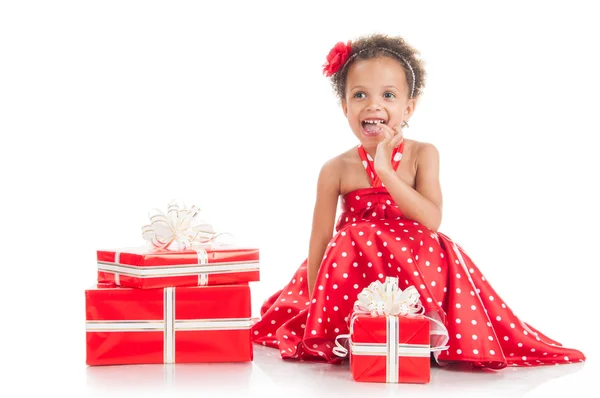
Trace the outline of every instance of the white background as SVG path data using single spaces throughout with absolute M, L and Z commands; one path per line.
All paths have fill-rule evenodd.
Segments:
M 143 244 L 140 231 L 151 208 L 165 208 L 173 197 L 201 206 L 203 219 L 261 250 L 261 282 L 253 286 L 254 316 L 265 299 L 286 283 L 307 255 L 317 175 L 324 161 L 357 144 L 321 67 L 332 45 L 372 32 L 399 34 L 422 53 L 428 75 L 425 93 L 404 136 L 434 143 L 440 152 L 444 210 L 441 231 L 461 244 L 517 316 L 566 345 L 582 349 L 590 361 L 568 378 L 545 380 L 521 395 L 574 390 L 591 381 L 589 368 L 596 365 L 596 332 L 590 327 L 598 312 L 598 170 L 598 94 L 600 87 L 597 41 L 600 34 L 593 2 L 376 2 L 207 2 L 107 1 L 7 1 L 0 3 L 0 144 L 2 223 L 2 362 L 8 365 L 1 388 L 57 390 L 101 396 L 104 386 L 85 365 L 84 290 L 94 283 L 96 249 Z M 268 376 L 248 383 L 268 382 Z

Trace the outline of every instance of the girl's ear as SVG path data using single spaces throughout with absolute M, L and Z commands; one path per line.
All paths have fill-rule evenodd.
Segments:
M 409 120 L 414 111 L 416 106 L 416 99 L 414 98 L 408 100 L 406 110 L 405 108 L 404 120 Z
M 342 99 L 341 102 L 342 108 L 344 113 L 345 114 L 343 115 L 347 117 L 347 104 L 345 99 Z

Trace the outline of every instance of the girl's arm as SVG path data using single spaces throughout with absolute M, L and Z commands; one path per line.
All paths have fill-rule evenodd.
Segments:
M 312 298 L 315 282 L 327 245 L 332 237 L 335 220 L 336 211 L 340 188 L 340 175 L 339 168 L 334 160 L 330 160 L 324 164 L 320 172 L 317 185 L 317 196 L 313 216 L 312 229 L 309 246 L 309 252 L 307 264 L 308 289 L 309 299 Z
M 416 221 L 435 232 L 436 232 L 441 224 L 442 216 L 442 196 L 439 178 L 439 153 L 434 145 L 427 143 L 421 143 L 417 153 L 416 190 L 407 184 L 390 166 L 375 171 L 406 218 Z

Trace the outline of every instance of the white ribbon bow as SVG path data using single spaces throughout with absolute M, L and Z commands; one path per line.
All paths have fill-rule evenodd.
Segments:
M 378 280 L 373 282 L 358 295 L 358 299 L 354 305 L 354 313 L 369 313 L 373 316 L 380 315 L 412 315 L 421 314 L 424 310 L 419 299 L 420 295 L 415 287 L 411 286 L 402 291 L 398 286 L 398 279 L 393 277 L 387 277 L 383 284 Z
M 211 225 L 203 221 L 198 221 L 197 216 L 201 209 L 194 205 L 188 208 L 182 203 L 173 200 L 168 206 L 166 214 L 157 209 L 152 209 L 149 214 L 150 224 L 142 227 L 142 237 L 149 242 L 155 247 L 160 249 L 179 250 L 187 249 L 198 246 L 212 246 L 216 238 L 225 233 L 216 233 Z

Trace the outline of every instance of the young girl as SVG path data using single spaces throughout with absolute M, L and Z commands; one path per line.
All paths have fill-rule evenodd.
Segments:
M 261 307 L 261 319 L 253 326 L 254 342 L 278 348 L 284 359 L 322 360 L 334 364 L 342 360 L 333 353 L 336 335 L 348 333 L 348 318 L 358 294 L 373 281 L 384 281 L 387 276 L 397 277 L 402 290 L 410 286 L 417 288 L 427 316 L 436 319 L 447 327 L 449 348 L 435 355 L 438 362 L 463 361 L 478 367 L 500 369 L 510 365 L 524 366 L 579 362 L 586 359 L 581 352 L 563 347 L 516 317 L 463 250 L 445 235 L 437 231 L 442 219 L 442 196 L 439 179 L 438 151 L 434 145 L 403 138 L 402 128 L 407 126 L 425 82 L 425 72 L 415 50 L 401 38 L 373 35 L 346 44 L 338 43 L 329 53 L 324 68 L 339 98 L 351 129 L 360 144 L 326 162 L 320 172 L 308 255 L 287 286 L 269 298 Z M 341 200 L 342 213 L 335 224 L 335 215 L 339 196 Z M 432 322 L 432 333 L 440 333 Z

